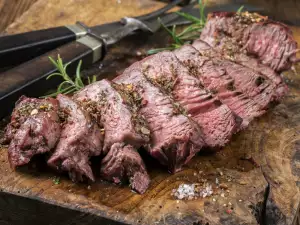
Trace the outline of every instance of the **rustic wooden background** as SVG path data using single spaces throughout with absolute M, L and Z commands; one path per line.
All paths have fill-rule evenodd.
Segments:
M 78 20 L 90 25 L 98 24 L 120 19 L 123 16 L 130 16 L 143 14 L 162 6 L 162 3 L 156 2 L 149 0 L 45 0 L 0 0 L 0 32 L 10 34 L 74 23 Z M 270 128 L 265 126 L 272 123 L 276 118 L 278 124 L 286 124 L 285 120 L 281 115 L 282 110 L 277 108 L 274 112 L 266 116 L 261 120 L 257 122 L 255 126 L 250 127 L 247 136 L 245 132 L 237 136 L 236 139 L 241 139 L 245 138 L 245 145 L 247 137 L 253 139 L 253 146 L 241 146 L 245 150 L 237 154 L 242 155 L 248 151 L 252 151 L 253 157 L 264 163 L 259 154 L 256 157 L 256 152 L 252 150 L 252 147 L 256 149 L 261 143 L 256 142 L 263 136 L 274 135 L 278 135 L 278 140 L 282 139 L 287 146 L 281 146 L 283 151 L 279 153 L 272 150 L 272 148 L 276 149 L 278 142 L 266 142 L 266 147 L 271 148 L 272 156 L 268 155 L 267 158 L 272 160 L 269 162 L 265 162 L 270 168 L 269 175 L 271 179 L 284 172 L 278 170 L 284 168 L 288 175 L 285 177 L 279 176 L 278 180 L 274 180 L 275 199 L 276 203 L 288 204 L 296 206 L 295 202 L 288 203 L 293 195 L 293 189 L 281 186 L 294 179 L 290 174 L 288 164 L 283 166 L 278 164 L 278 169 L 276 169 L 278 157 L 284 158 L 290 147 L 290 143 L 294 142 L 290 133 L 285 131 L 277 133 L 273 130 L 265 134 L 265 130 Z M 279 1 L 281 0 L 247 0 L 264 6 L 275 14 L 281 18 L 288 18 L 297 19 L 300 15 L 300 10 L 299 1 L 295 0 Z M 247 178 L 249 180 L 243 182 L 242 186 L 238 186 L 244 194 L 254 199 L 264 199 L 259 195 L 267 184 L 259 183 L 263 178 L 259 170 L 254 169 Z M 241 144 L 241 142 L 233 141 L 224 153 L 216 158 L 221 161 L 225 160 L 226 154 L 229 161 L 233 159 L 231 149 L 237 144 Z M 129 195 L 125 190 L 120 192 L 116 187 L 112 187 L 111 192 L 120 193 L 133 199 L 134 205 L 141 205 L 139 197 Z M 299 113 L 295 108 L 296 103 L 287 101 L 286 104 L 290 111 Z M 247 190 L 247 187 L 253 185 L 263 188 L 261 189 L 247 193 L 243 189 Z M 168 176 L 164 174 L 160 177 L 162 184 L 171 185 L 171 181 L 165 180 Z M 119 205 L 104 199 L 109 204 L 113 205 L 117 209 L 122 208 L 122 204 Z M 28 175 L 20 174 L 20 179 L 25 181 Z M 186 205 L 180 205 L 180 207 L 194 207 L 192 202 Z M 217 2 L 225 2 L 228 0 L 210 0 L 210 3 Z M 300 30 L 296 28 L 298 40 L 300 40 Z M 20 183 L 26 187 L 29 183 L 18 181 L 18 186 Z M 77 193 L 86 192 L 80 186 Z M 151 193 L 144 197 L 150 201 L 151 197 Z M 72 199 L 72 201 L 80 201 L 80 195 L 76 195 L 79 199 Z M 55 194 L 60 193 L 55 186 Z M 193 173 L 191 168 L 187 173 Z M 262 120 L 269 122 L 267 123 L 261 123 Z M 294 125 L 289 123 L 288 126 L 293 127 Z M 162 211 L 169 211 L 163 207 Z M 298 116 L 294 121 L 299 121 Z M 63 199 L 64 192 L 60 195 Z M 154 214 L 154 209 L 149 210 Z M 298 88 L 295 93 L 299 94 Z M 299 164 L 294 166 L 300 168 Z M 5 173 L 3 167 L 1 172 Z M 208 157 L 206 161 L 211 161 Z M 14 174 L 12 177 L 18 178 Z M 277 197 L 282 195 L 282 199 Z M 127 210 L 131 210 L 130 205 Z M 240 212 L 245 211 L 242 208 Z M 51 180 L 49 180 L 50 185 L 51 187 Z M 283 154 L 278 156 L 275 154 Z M 285 193 L 281 193 L 284 189 Z M 128 201 L 124 200 L 124 204 Z M 220 163 L 217 160 L 216 164 Z M 181 175 L 175 175 L 180 177 Z
M 138 4 L 151 7 L 154 4 L 149 0 L 49 0 L 0 0 L 0 13 L 1 17 L 0 22 L 0 33 L 4 31 L 11 33 L 26 31 L 33 29 L 37 29 L 49 27 L 56 25 L 63 25 L 67 23 L 72 23 L 74 19 L 79 19 L 91 24 L 115 20 L 125 15 L 124 11 L 130 15 L 143 14 L 147 9 L 147 7 L 142 7 L 146 9 L 137 11 L 135 7 L 131 7 L 132 4 Z M 300 0 L 245 0 L 244 1 L 262 6 L 269 12 L 273 13 L 274 17 L 281 19 L 283 18 L 300 20 Z M 233 1 L 238 3 L 244 0 L 207 0 L 212 3 L 222 3 L 230 1 Z M 36 11 L 47 4 L 47 10 L 52 9 L 55 13 Z M 94 12 L 98 12 L 97 16 L 94 19 L 89 17 L 88 21 L 85 21 L 86 15 Z M 65 7 L 72 8 L 68 11 L 71 15 L 64 16 L 63 12 Z M 80 9 L 80 14 L 78 14 L 77 4 L 80 4 L 84 7 Z M 26 20 L 26 25 L 22 26 L 24 20 Z M 25 12 L 30 8 L 31 8 L 29 13 Z M 36 6 L 32 7 L 37 2 Z M 43 14 L 43 17 L 38 16 Z M 122 4 L 118 4 L 120 1 Z

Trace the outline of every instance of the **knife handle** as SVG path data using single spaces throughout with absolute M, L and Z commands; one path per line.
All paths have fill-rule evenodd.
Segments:
M 59 27 L 41 30 L 33 31 L 19 34 L 4 36 L 0 37 L 0 68 L 7 68 L 15 66 L 29 60 L 42 54 L 74 40 L 86 34 L 85 29 L 78 24 L 72 25 Z
M 49 59 L 49 55 L 56 60 L 58 53 L 65 63 L 70 63 L 67 73 L 71 74 L 75 74 L 76 68 L 80 59 L 82 62 L 82 68 L 84 68 L 99 60 L 104 56 L 105 52 L 104 44 L 99 40 L 87 35 L 75 41 L 65 45 L 41 56 L 33 59 L 12 69 L 0 74 L 0 118 L 2 118 L 8 114 L 13 108 L 15 103 L 21 95 L 24 95 L 32 97 L 38 97 L 43 95 L 47 91 L 56 88 L 59 83 L 61 83 L 62 79 L 56 76 L 51 79 L 47 80 L 46 79 L 49 75 L 56 71 L 56 69 Z

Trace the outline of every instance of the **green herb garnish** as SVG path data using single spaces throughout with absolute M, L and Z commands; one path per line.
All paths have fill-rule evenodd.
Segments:
M 179 15 L 183 17 L 187 20 L 192 22 L 192 24 L 185 28 L 182 32 L 178 33 L 176 30 L 176 26 L 174 25 L 171 30 L 165 26 L 160 20 L 158 21 L 162 24 L 161 25 L 168 33 L 172 38 L 174 42 L 170 46 L 163 48 L 152 49 L 147 52 L 150 56 L 150 54 L 154 54 L 165 50 L 173 50 L 178 48 L 185 44 L 189 43 L 193 40 L 199 37 L 199 35 L 203 28 L 206 22 L 206 18 L 204 14 L 206 3 L 201 0 L 198 0 L 199 11 L 200 17 L 198 18 L 194 16 L 187 13 L 179 12 L 175 12 Z
M 54 177 L 53 180 L 52 180 L 55 185 L 61 184 L 60 183 L 60 177 Z
M 68 94 L 73 93 L 83 88 L 85 85 L 82 79 L 81 74 L 81 69 L 82 61 L 80 60 L 77 66 L 76 73 L 74 80 L 67 74 L 67 67 L 68 67 L 70 63 L 68 63 L 64 64 L 62 59 L 59 54 L 58 57 L 56 61 L 51 57 L 49 57 L 49 59 L 58 71 L 49 75 L 46 79 L 48 80 L 52 77 L 56 76 L 60 76 L 64 81 L 60 83 L 55 92 L 44 97 L 53 97 L 58 95 L 59 94 Z M 87 80 L 87 84 L 90 84 L 95 82 L 96 81 L 96 77 L 95 74 L 92 78 L 88 77 Z
M 245 6 L 241 6 L 237 11 L 237 13 L 241 13 L 244 7 Z

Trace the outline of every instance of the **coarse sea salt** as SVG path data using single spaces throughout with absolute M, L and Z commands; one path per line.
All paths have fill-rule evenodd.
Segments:
M 185 199 L 190 200 L 200 197 L 204 198 L 212 195 L 213 193 L 212 186 L 208 184 L 207 184 L 200 188 L 198 184 L 180 184 L 178 188 L 177 189 L 173 189 L 172 194 L 176 198 L 182 200 L 180 199 Z

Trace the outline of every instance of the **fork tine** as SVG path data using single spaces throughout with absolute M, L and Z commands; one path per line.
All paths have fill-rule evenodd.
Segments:
M 147 20 L 155 18 L 166 12 L 171 9 L 184 2 L 184 0 L 176 0 L 174 1 L 173 1 L 162 8 L 159 9 L 155 11 L 141 16 L 135 17 L 136 19 L 141 20 Z

